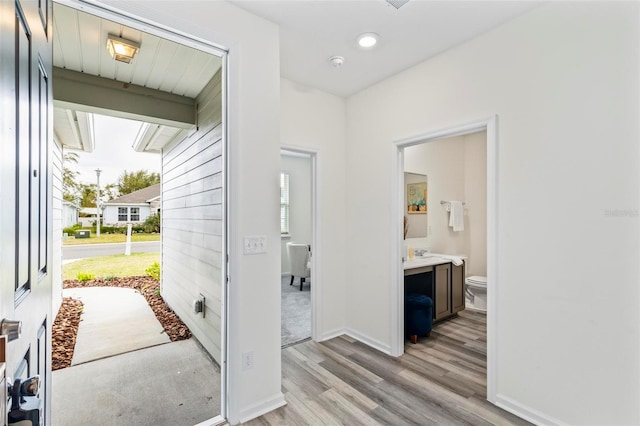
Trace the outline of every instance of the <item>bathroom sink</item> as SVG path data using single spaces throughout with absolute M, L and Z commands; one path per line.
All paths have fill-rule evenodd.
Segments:
M 413 260 L 423 262 L 430 264 L 446 263 L 448 260 L 439 256 L 433 255 L 425 255 L 427 256 L 416 257 L 415 256 Z

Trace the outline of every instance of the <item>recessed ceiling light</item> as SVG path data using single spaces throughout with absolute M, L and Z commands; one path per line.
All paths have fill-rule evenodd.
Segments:
M 370 49 L 374 47 L 377 43 L 379 38 L 378 34 L 374 33 L 365 33 L 358 36 L 357 41 L 359 46 L 364 49 Z

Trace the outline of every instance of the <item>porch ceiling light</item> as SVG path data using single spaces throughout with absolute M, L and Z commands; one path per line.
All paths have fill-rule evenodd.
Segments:
M 107 49 L 109 53 L 114 60 L 129 64 L 133 59 L 139 50 L 141 44 L 139 43 L 109 34 L 107 38 Z

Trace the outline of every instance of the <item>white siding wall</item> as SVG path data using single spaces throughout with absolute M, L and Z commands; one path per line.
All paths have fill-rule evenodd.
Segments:
M 61 206 L 62 210 L 61 215 L 61 222 L 62 228 L 70 227 L 78 223 L 78 211 L 76 207 L 72 205 L 63 203 Z
M 162 197 L 162 240 L 163 248 L 162 271 L 162 295 L 216 361 L 221 362 L 221 339 L 222 275 L 221 271 L 223 243 L 222 234 L 223 166 L 221 120 L 221 75 L 219 71 L 212 79 L 197 99 L 199 128 L 183 141 L 163 152 L 162 164 L 163 170 Z M 206 297 L 205 317 L 193 313 L 192 302 L 200 293 Z
M 52 229 L 53 236 L 52 243 L 52 261 L 50 266 L 52 277 L 52 312 L 55 317 L 61 304 L 62 300 L 62 219 L 63 212 L 62 201 L 63 192 L 62 187 L 62 178 L 63 158 L 62 148 L 58 142 L 54 141 L 52 153 L 52 172 L 53 180 L 52 185 L 53 189 L 52 196 L 53 200 L 52 215 L 53 224 Z

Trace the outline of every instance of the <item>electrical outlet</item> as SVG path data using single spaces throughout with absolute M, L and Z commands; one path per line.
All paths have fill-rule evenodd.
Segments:
M 246 371 L 252 369 L 254 364 L 254 355 L 253 351 L 249 351 L 251 352 L 246 352 L 242 354 L 242 369 Z
M 263 235 L 257 236 L 244 236 L 244 254 L 255 254 L 266 253 L 267 238 Z

